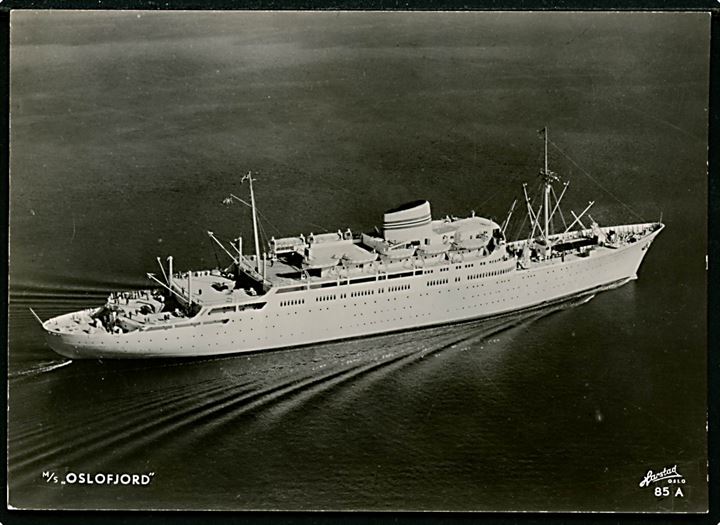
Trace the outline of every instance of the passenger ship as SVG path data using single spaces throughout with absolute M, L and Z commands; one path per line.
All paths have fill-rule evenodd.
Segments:
M 242 177 L 249 185 L 250 204 L 232 194 L 225 203 L 239 201 L 253 208 L 254 255 L 244 255 L 241 238 L 227 246 L 208 232 L 230 259 L 227 268 L 174 273 L 172 256 L 167 259 L 167 269 L 158 257 L 161 273 L 147 275 L 156 284 L 153 290 L 111 293 L 105 305 L 55 317 L 42 323 L 50 348 L 69 358 L 134 358 L 202 356 L 259 351 L 372 335 L 501 315 L 624 284 L 637 277 L 638 269 L 653 240 L 665 226 L 659 222 L 600 227 L 587 213 L 593 202 L 580 214 L 572 213 L 574 221 L 555 232 L 559 207 L 568 186 L 567 182 L 558 198 L 552 186 L 559 178 L 547 168 L 548 129 L 544 129 L 545 163 L 540 172 L 543 192 L 536 210 L 523 184 L 523 190 L 531 231 L 525 240 L 507 241 L 505 234 L 517 200 L 502 225 L 478 216 L 433 218 L 428 201 L 415 201 L 384 212 L 382 234 L 355 234 L 350 230 L 270 239 L 268 250 L 261 253 L 252 174 Z

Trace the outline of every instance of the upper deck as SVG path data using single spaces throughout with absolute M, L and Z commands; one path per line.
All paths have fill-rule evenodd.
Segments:
M 325 256 L 352 253 L 360 254 L 356 257 L 336 257 L 339 262 L 328 267 L 309 267 L 296 249 L 260 261 L 260 269 L 256 271 L 258 261 L 253 257 L 245 258 L 238 271 L 245 277 L 245 285 L 230 272 L 210 270 L 178 274 L 174 280 L 174 287 L 180 295 L 187 296 L 189 289 L 191 301 L 201 306 L 250 303 L 269 293 L 280 293 L 369 281 L 421 275 L 424 271 L 466 262 L 478 262 L 482 265 L 493 266 L 513 259 L 519 262 L 518 269 L 554 263 L 554 259 L 584 257 L 590 249 L 616 249 L 625 243 L 630 243 L 660 227 L 656 222 L 600 228 L 606 234 L 614 234 L 613 240 L 591 245 L 579 243 L 577 241 L 591 241 L 597 232 L 591 229 L 575 231 L 551 236 L 552 244 L 563 249 L 554 250 L 551 256 L 546 257 L 533 249 L 523 262 L 523 248 L 528 244 L 527 240 L 508 242 L 501 241 L 470 246 L 457 239 L 449 243 L 446 250 L 431 254 L 418 250 L 404 257 L 396 258 L 389 252 L 384 254 L 370 248 L 359 239 L 346 239 L 341 233 L 339 238 L 325 234 L 324 240 L 314 242 L 315 247 L 320 246 Z M 443 222 L 438 229 L 442 233 L 462 231 L 462 227 L 467 228 L 467 218 Z M 448 229 L 453 221 L 460 227 L 454 230 Z

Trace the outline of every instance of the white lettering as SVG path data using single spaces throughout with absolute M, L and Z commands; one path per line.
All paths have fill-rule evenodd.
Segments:
M 96 473 L 83 472 L 77 473 L 70 471 L 65 474 L 63 483 L 70 484 L 101 485 L 138 485 L 142 486 L 150 484 L 154 475 L 154 471 L 146 474 L 126 473 L 117 473 L 95 472 Z
M 667 479 L 674 478 L 682 478 L 682 475 L 677 473 L 677 464 L 672 467 L 666 467 L 661 471 L 657 473 L 653 473 L 650 469 L 645 476 L 641 481 L 639 485 L 640 487 L 644 487 L 648 486 L 653 483 Z

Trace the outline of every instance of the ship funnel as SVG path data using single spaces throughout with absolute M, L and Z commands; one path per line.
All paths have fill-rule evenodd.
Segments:
M 384 236 L 385 240 L 393 242 L 403 242 L 426 239 L 432 236 L 431 220 L 432 222 L 430 203 L 426 200 L 420 200 L 408 203 L 388 211 L 384 215 Z

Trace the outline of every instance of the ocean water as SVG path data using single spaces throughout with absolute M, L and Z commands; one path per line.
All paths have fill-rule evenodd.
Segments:
M 706 508 L 706 176 L 709 18 L 699 14 L 283 13 L 21 13 L 11 19 L 11 140 L 8 467 L 10 505 L 21 508 L 104 509 L 271 509 L 700 511 Z M 68 361 L 49 350 L 29 306 L 43 318 L 102 303 L 110 291 L 145 287 L 144 274 L 156 270 L 155 256 L 174 255 L 177 269 L 213 267 L 224 262 L 204 233 L 210 229 L 223 239 L 252 235 L 247 209 L 220 205 L 229 192 L 242 196 L 241 175 L 253 169 L 265 236 L 350 228 L 364 232 L 380 225 L 382 211 L 405 201 L 429 198 L 435 215 L 476 213 L 502 220 L 524 181 L 534 187 L 543 152 L 536 129 L 550 127 L 552 168 L 571 183 L 565 203 L 577 212 L 595 200 L 591 214 L 601 225 L 661 219 L 668 225 L 648 253 L 636 282 L 549 308 L 495 319 L 259 354 L 180 360 Z M 682 497 L 658 497 L 638 484 L 648 471 L 675 465 L 685 478 Z M 150 483 L 136 486 L 59 483 L 75 473 L 146 474 Z M 519 236 L 526 225 L 519 207 L 508 233 Z

